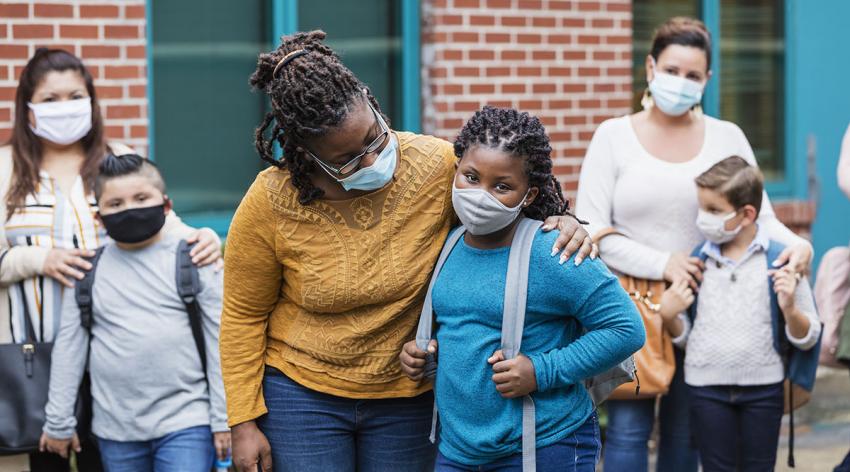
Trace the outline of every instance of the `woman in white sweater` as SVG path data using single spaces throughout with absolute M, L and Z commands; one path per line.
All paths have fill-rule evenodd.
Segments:
M 673 18 L 657 29 L 646 63 L 646 71 L 649 88 L 643 111 L 603 122 L 593 136 L 582 166 L 577 197 L 577 215 L 590 221 L 591 235 L 607 227 L 615 227 L 619 233 L 605 238 L 600 242 L 600 254 L 613 270 L 636 277 L 674 282 L 686 279 L 695 289 L 701 277 L 701 261 L 687 256 L 702 239 L 695 224 L 698 207 L 695 177 L 717 162 L 731 155 L 739 155 L 756 165 L 752 149 L 740 128 L 734 124 L 703 115 L 698 107 L 705 85 L 710 77 L 711 42 L 709 33 L 700 21 L 687 18 Z M 649 400 L 608 401 L 609 423 L 603 463 L 606 471 L 627 470 L 641 472 L 647 470 L 647 444 L 654 422 L 654 400 Z M 676 351 L 677 369 L 668 394 L 661 401 L 658 471 L 697 472 L 698 461 L 691 439 L 685 386 L 682 380 L 681 352 Z M 788 260 L 798 273 L 807 271 L 813 254 L 812 246 L 778 222 L 766 195 L 758 223 L 770 237 L 789 246 L 779 259 Z

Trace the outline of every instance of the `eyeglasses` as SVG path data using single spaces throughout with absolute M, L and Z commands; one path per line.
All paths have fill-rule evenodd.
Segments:
M 353 158 L 341 166 L 334 166 L 325 162 L 305 147 L 301 146 L 329 175 L 335 179 L 339 179 L 341 176 L 345 176 L 354 172 L 359 166 L 364 157 L 377 152 L 383 148 L 388 139 L 390 130 L 384 120 L 368 101 L 367 102 L 382 130 L 375 140 L 366 147 L 363 152 Z

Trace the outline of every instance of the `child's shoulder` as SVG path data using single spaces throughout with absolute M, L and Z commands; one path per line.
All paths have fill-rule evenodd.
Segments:
M 539 271 L 554 278 L 572 278 L 577 276 L 588 282 L 601 281 L 608 278 L 615 278 L 600 258 L 592 259 L 587 257 L 576 267 L 574 253 L 561 265 L 559 253 L 552 256 L 552 249 L 560 233 L 556 230 L 546 232 L 538 230 L 532 245 L 531 262 L 530 260 L 532 270 Z

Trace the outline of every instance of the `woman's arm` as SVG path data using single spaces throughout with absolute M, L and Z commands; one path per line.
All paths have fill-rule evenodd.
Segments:
M 26 279 L 42 274 L 43 269 L 50 249 L 36 246 L 16 246 L 3 248 L 0 257 L 0 285 L 4 286 L 8 286 Z
M 840 189 L 850 198 L 850 126 L 848 126 L 842 142 L 837 173 L 838 184 Z
M 562 278 L 560 284 L 565 284 L 570 295 L 565 302 L 564 313 L 576 317 L 587 332 L 565 347 L 546 352 L 528 355 L 534 366 L 538 392 L 577 383 L 609 369 L 642 347 L 645 341 L 645 330 L 639 314 L 632 301 L 620 285 L 618 280 L 598 261 L 589 261 L 581 266 L 567 270 L 575 271 Z
M 579 218 L 588 220 L 590 234 L 595 237 L 602 230 L 613 226 L 612 218 L 613 210 L 613 199 L 617 173 L 616 157 L 613 152 L 607 127 L 604 123 L 595 133 L 588 148 L 581 170 L 577 196 L 576 213 Z M 669 252 L 658 250 L 637 242 L 621 234 L 611 234 L 599 243 L 601 256 L 609 266 L 620 272 L 637 277 L 659 280 L 663 278 L 665 267 L 670 256 Z
M 278 301 L 282 282 L 281 267 L 276 253 L 277 218 L 268 200 L 265 188 L 266 182 L 265 174 L 261 174 L 248 191 L 236 212 L 228 235 L 224 276 L 224 296 L 221 325 L 220 343 L 222 372 L 228 408 L 228 422 L 231 427 L 254 419 L 267 412 L 262 393 L 262 385 L 267 338 L 266 329 L 268 318 Z

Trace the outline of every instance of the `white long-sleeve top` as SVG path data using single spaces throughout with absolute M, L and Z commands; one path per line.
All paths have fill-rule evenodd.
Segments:
M 847 129 L 843 138 L 837 172 L 838 185 L 848 198 L 850 198 L 850 125 Z
M 660 280 L 672 252 L 690 253 L 703 239 L 696 226 L 698 206 L 695 178 L 714 164 L 735 154 L 756 165 L 754 154 L 742 130 L 736 124 L 705 116 L 705 136 L 702 148 L 697 156 L 687 162 L 671 163 L 653 156 L 640 144 L 629 115 L 604 121 L 596 131 L 589 146 L 581 169 L 576 210 L 578 216 L 589 221 L 591 236 L 608 227 L 615 227 L 619 233 L 604 238 L 600 244 L 600 252 L 605 262 L 618 272 L 641 278 Z M 758 222 L 770 238 L 789 246 L 809 243 L 792 232 L 779 222 L 765 193 Z

